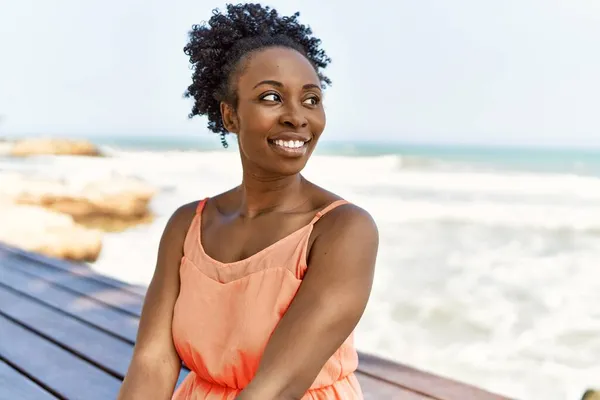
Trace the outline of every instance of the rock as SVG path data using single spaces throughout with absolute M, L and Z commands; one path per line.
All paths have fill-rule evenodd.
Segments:
M 26 178 L 15 174 L 0 176 L 0 183 L 1 191 L 12 203 L 41 206 L 48 209 L 69 215 L 79 224 L 108 231 L 121 231 L 131 226 L 152 221 L 153 217 L 149 209 L 149 203 L 157 190 L 142 181 L 129 178 L 115 178 L 92 182 L 79 186 L 60 181 L 53 181 L 46 179 Z
M 102 236 L 100 232 L 88 229 L 77 224 L 73 221 L 72 217 L 38 207 L 3 203 L 0 207 L 0 241 L 21 249 L 67 260 L 94 262 L 98 257 L 102 248 Z
M 9 152 L 10 156 L 17 156 L 21 157 L 25 156 L 42 155 L 66 155 L 89 156 L 101 156 L 100 152 L 96 146 L 88 141 L 84 140 L 56 139 L 42 138 L 18 140 L 11 145 Z
M 580 399 L 583 400 L 600 400 L 600 391 L 589 389 L 584 393 L 582 398 Z

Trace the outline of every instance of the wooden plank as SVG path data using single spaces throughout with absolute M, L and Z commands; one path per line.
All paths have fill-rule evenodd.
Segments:
M 68 399 L 104 400 L 116 398 L 121 381 L 70 353 L 0 315 L 0 355 L 9 363 L 16 366 L 25 373 L 38 379 L 42 384 L 51 389 L 61 397 Z
M 43 304 L 54 308 L 59 311 L 83 321 L 123 339 L 131 343 L 135 343 L 139 318 L 120 312 L 107 306 L 103 303 L 83 295 L 72 292 L 48 282 L 9 268 L 4 267 L 0 263 L 0 285 L 27 296 Z
M 0 266 L 0 310 L 39 332 L 48 336 L 85 358 L 101 365 L 120 379 L 124 376 L 130 362 L 139 320 L 135 317 L 118 312 L 92 299 L 56 287 L 52 284 Z M 190 372 L 183 366 L 178 379 L 177 387 Z M 111 359 L 116 359 L 116 367 Z
M 386 381 L 438 400 L 467 400 L 471 399 L 482 400 L 509 400 L 509 398 L 498 395 L 470 385 L 442 377 L 407 366 L 371 355 L 361 353 L 359 356 L 359 369 L 363 374 L 382 379 Z
M 15 258 L 9 258 L 1 261 L 5 267 L 12 268 L 21 272 L 41 279 L 54 284 L 69 291 L 88 296 L 116 309 L 136 316 L 140 315 L 143 301 L 139 296 L 86 277 L 73 275 L 71 273 L 55 269 L 45 267 L 41 264 L 35 263 L 26 263 Z
M 37 400 L 48 400 L 55 399 L 57 398 L 10 366 L 5 362 L 0 359 L 0 399 Z
M 41 336 L 53 342 L 120 379 L 125 376 L 134 349 L 131 344 L 106 333 L 80 321 L 69 317 L 64 314 L 31 299 L 0 287 L 0 314 L 15 321 Z
M 432 400 L 432 398 L 421 394 L 416 393 L 410 390 L 369 376 L 357 373 L 357 377 L 359 381 L 364 396 L 364 400 Z
M 45 294 L 41 296 L 42 300 L 56 307 L 58 304 L 69 305 L 69 301 L 65 301 L 65 294 L 92 305 L 103 313 L 108 310 L 112 313 L 111 324 L 97 319 L 91 323 L 117 335 L 123 336 L 122 331 L 113 322 L 119 322 L 128 317 L 134 317 L 135 326 L 131 326 L 126 338 L 132 344 L 135 340 L 135 331 L 137 327 L 137 318 L 140 314 L 143 298 L 134 291 L 126 291 L 126 284 L 121 288 L 96 278 L 100 276 L 89 270 L 77 269 L 71 265 L 56 268 L 41 264 L 31 267 L 35 262 L 25 258 L 3 257 L 0 251 L 0 273 L 3 273 L 1 265 L 8 265 L 13 271 L 10 276 L 11 286 L 21 289 L 24 278 L 29 280 L 27 295 L 39 297 L 39 293 L 32 293 L 32 283 L 45 286 Z M 359 352 L 360 361 L 357 376 L 367 389 L 385 391 L 395 386 L 396 393 L 404 393 L 402 398 L 426 398 L 442 400 L 474 399 L 489 400 L 508 399 L 469 385 L 444 378 L 400 364 Z M 89 323 L 89 315 L 77 314 L 77 310 L 71 308 L 67 311 Z M 122 309 L 118 291 L 124 293 L 128 308 Z M 104 290 L 115 296 L 112 301 L 106 301 L 106 297 L 98 296 Z M 188 371 L 184 370 L 180 376 L 179 383 L 184 378 Z M 17 279 L 14 271 L 21 273 L 21 277 Z M 6 280 L 0 274 L 0 284 Z M 21 281 L 21 286 L 15 286 L 16 281 Z M 60 303 L 55 300 L 61 298 Z
M 0 252 L 4 252 L 12 257 L 19 258 L 23 261 L 28 262 L 34 262 L 50 268 L 54 268 L 78 275 L 87 276 L 94 280 L 107 284 L 115 288 L 123 289 L 143 298 L 146 293 L 146 287 L 139 285 L 132 285 L 107 276 L 102 275 L 95 273 L 86 263 L 77 263 L 54 258 L 40 254 L 26 251 L 0 243 Z

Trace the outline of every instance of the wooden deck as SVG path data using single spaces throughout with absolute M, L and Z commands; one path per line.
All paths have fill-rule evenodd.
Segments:
M 115 399 L 132 354 L 145 288 L 130 285 L 95 273 L 86 266 L 69 263 L 18 250 L 0 244 L 0 400 L 65 399 L 100 400 Z M 501 400 L 505 398 L 462 383 L 446 379 L 403 365 L 361 353 L 358 376 L 367 400 L 402 399 L 411 400 L 426 399 L 449 400 Z M 182 367 L 179 382 L 190 372 Z

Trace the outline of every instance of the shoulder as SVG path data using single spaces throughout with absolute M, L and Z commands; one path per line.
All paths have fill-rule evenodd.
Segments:
M 187 233 L 196 214 L 198 206 L 202 200 L 198 200 L 179 206 L 171 215 L 166 224 L 163 235 L 164 239 L 172 243 L 174 241 L 180 241 Z
M 369 212 L 362 208 L 352 203 L 345 203 L 325 213 L 315 225 L 316 230 L 313 245 L 310 251 L 324 248 L 328 251 L 344 251 L 350 248 L 358 249 L 369 252 L 377 252 L 379 244 L 379 232 L 375 221 Z
M 337 206 L 324 214 L 315 225 L 315 230 L 318 235 L 341 229 L 360 230 L 364 230 L 364 234 L 378 236 L 378 230 L 375 222 L 369 212 L 353 203 L 346 200 L 346 203 Z M 330 205 L 338 201 L 345 200 L 344 198 L 319 186 L 307 181 L 312 192 L 315 193 L 316 203 L 319 204 L 318 209 L 322 210 L 326 208 Z
M 369 236 L 378 237 L 378 229 L 375 221 L 369 212 L 362 208 L 352 203 L 346 203 L 335 208 L 327 213 L 318 221 L 320 234 L 324 234 L 328 235 L 332 233 L 339 235 L 345 233 L 360 233 L 362 237 Z
M 159 244 L 155 272 L 149 288 L 160 287 L 162 288 L 167 287 L 173 289 L 170 293 L 176 296 L 177 288 L 179 284 L 179 268 L 181 259 L 184 253 L 184 244 L 190 227 L 196 213 L 196 208 L 199 202 L 195 201 L 183 205 L 177 208 L 171 215 L 167 221 L 160 239 Z M 160 292 L 164 291 L 161 288 Z
M 343 275 L 345 281 L 356 279 L 367 287 L 371 284 L 374 272 L 379 245 L 379 235 L 377 226 L 370 213 L 356 205 L 349 203 L 338 206 L 326 213 L 315 225 L 315 236 L 308 253 L 307 261 L 309 274 L 316 275 L 325 282 L 329 282 L 333 279 L 338 279 Z
M 185 225 L 191 222 L 191 220 L 196 214 L 199 204 L 204 200 L 198 200 L 180 206 L 173 212 L 167 224 L 175 228 L 181 227 L 181 225 Z

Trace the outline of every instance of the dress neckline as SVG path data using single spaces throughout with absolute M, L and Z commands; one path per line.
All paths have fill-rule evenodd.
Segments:
M 243 259 L 236 261 L 226 263 L 215 259 L 206 252 L 202 243 L 202 214 L 205 206 L 209 199 L 210 198 L 204 198 L 198 205 L 196 215 L 197 221 L 197 241 L 202 256 L 210 261 L 223 267 L 227 267 L 244 264 L 251 261 L 276 247 L 281 243 L 286 241 L 302 232 L 307 231 L 311 232 L 314 225 L 324 214 L 340 205 L 348 203 L 348 201 L 341 199 L 334 201 L 318 211 L 310 222 L 278 240 L 259 251 Z

